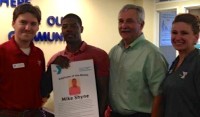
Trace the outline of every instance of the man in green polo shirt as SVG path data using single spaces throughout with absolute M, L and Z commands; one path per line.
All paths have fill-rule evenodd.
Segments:
M 110 58 L 110 73 L 109 100 L 110 106 L 112 110 L 111 117 L 148 117 L 156 115 L 158 111 L 159 94 L 159 87 L 161 83 L 164 78 L 167 71 L 167 67 L 168 65 L 165 59 L 157 47 L 147 40 L 146 39 L 142 31 L 144 24 L 144 11 L 142 7 L 134 5 L 130 4 L 126 5 L 120 10 L 118 18 L 118 24 L 119 32 L 122 38 L 120 42 L 112 48 L 109 54 Z

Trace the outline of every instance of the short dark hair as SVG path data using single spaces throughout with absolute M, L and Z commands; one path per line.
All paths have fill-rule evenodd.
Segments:
M 64 19 L 68 18 L 72 18 L 77 20 L 80 25 L 81 26 L 82 26 L 82 22 L 81 18 L 77 15 L 72 13 L 70 13 L 66 15 L 62 18 L 61 23 Z
M 73 78 L 72 81 L 74 80 L 78 80 L 75 78 Z
M 182 13 L 184 14 L 180 14 L 176 16 L 173 22 L 173 24 L 177 22 L 183 22 L 188 24 L 192 26 L 191 27 L 193 31 L 194 34 L 198 34 L 200 31 L 200 21 L 199 17 L 189 13 Z
M 13 21 L 15 21 L 21 13 L 22 14 L 29 12 L 28 13 L 34 14 L 33 15 L 37 18 L 39 25 L 41 22 L 41 12 L 39 7 L 38 6 L 34 6 L 30 3 L 26 3 L 22 4 L 16 7 L 13 13 Z

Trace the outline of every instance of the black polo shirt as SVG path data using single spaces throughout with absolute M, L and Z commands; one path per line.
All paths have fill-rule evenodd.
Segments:
M 175 72 L 174 70 L 179 60 L 179 57 L 177 57 L 170 68 L 166 78 L 165 79 L 162 86 L 164 101 L 164 109 L 165 109 L 164 113 L 164 117 L 200 117 L 200 50 L 196 49 L 190 53 L 185 59 L 178 69 Z

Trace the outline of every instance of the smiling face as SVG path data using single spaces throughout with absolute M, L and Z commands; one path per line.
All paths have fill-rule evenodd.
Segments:
M 192 31 L 192 26 L 186 23 L 182 22 L 176 22 L 172 25 L 171 36 L 171 41 L 174 48 L 180 52 L 183 52 L 188 53 L 192 51 L 195 47 L 193 46 L 197 43 L 199 36 L 199 34 L 194 34 L 193 29 Z
M 28 13 L 21 14 L 18 16 L 16 20 L 12 22 L 12 25 L 15 31 L 15 38 L 16 42 L 20 45 L 18 46 L 24 46 L 22 45 L 27 43 L 29 46 L 29 44 L 33 39 L 36 34 L 36 33 L 39 29 L 39 23 L 36 17 L 32 14 L 27 12 Z
M 139 23 L 138 20 L 138 16 L 136 10 L 132 9 L 128 9 L 130 10 L 126 10 L 119 13 L 118 24 L 119 33 L 124 41 L 125 41 L 126 44 L 130 44 L 132 42 L 142 34 L 142 31 L 144 23 Z
M 78 43 L 82 41 L 81 38 L 81 34 L 83 30 L 83 27 L 79 24 L 77 19 L 73 18 L 65 18 L 64 20 L 63 18 L 61 25 L 62 23 L 62 33 L 66 42 L 69 44 L 73 44 L 78 42 Z

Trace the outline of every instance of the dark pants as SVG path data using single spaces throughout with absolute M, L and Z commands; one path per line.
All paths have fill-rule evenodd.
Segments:
M 111 117 L 151 117 L 151 114 L 149 113 L 143 113 L 139 112 L 129 115 L 123 115 L 118 113 L 112 112 L 111 113 Z
M 22 111 L 8 110 L 0 110 L 0 117 L 54 117 L 54 115 L 52 115 L 45 111 L 41 109 L 37 109 L 35 110 L 26 110 Z

